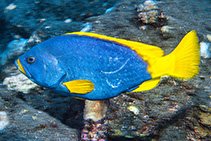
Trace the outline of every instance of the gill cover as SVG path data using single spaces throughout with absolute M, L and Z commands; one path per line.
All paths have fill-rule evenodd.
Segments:
M 45 55 L 45 59 L 41 60 L 44 62 L 42 62 L 43 66 L 42 66 L 44 71 L 43 72 L 43 78 L 39 78 L 42 84 L 43 81 L 43 86 L 53 88 L 58 87 L 56 86 L 60 84 L 59 83 L 63 80 L 66 75 L 66 73 L 62 66 L 56 58 L 52 55 L 49 53 L 45 52 L 41 55 Z M 43 79 L 45 80 L 42 80 Z

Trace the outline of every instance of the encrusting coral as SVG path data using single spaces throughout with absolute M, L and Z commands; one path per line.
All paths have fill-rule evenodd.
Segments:
M 142 22 L 144 24 L 156 24 L 157 26 L 161 26 L 165 24 L 166 20 L 166 18 L 161 10 L 157 5 L 157 2 L 156 2 L 152 0 L 146 0 L 143 4 L 139 4 L 137 8 L 138 16 L 138 21 Z

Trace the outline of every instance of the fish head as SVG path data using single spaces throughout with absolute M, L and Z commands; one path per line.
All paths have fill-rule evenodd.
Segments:
M 39 47 L 41 46 L 39 45 L 37 45 L 21 56 L 16 60 L 15 59 L 15 64 L 19 71 L 20 71 L 25 75 L 31 80 L 41 86 L 49 88 L 55 88 L 59 85 L 66 75 L 66 73 L 62 66 L 59 62 L 57 58 L 49 51 Z

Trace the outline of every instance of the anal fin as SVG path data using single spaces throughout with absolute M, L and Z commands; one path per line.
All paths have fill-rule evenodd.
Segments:
M 159 77 L 155 78 L 154 78 L 144 82 L 140 85 L 139 84 L 138 88 L 132 91 L 126 93 L 128 93 L 139 92 L 151 90 L 152 89 L 159 85 L 159 84 L 161 80 L 161 78 Z
M 89 93 L 89 92 L 93 91 L 95 86 L 94 85 L 92 82 L 88 80 L 83 80 L 84 79 L 80 80 L 75 80 L 62 83 L 64 85 L 65 85 L 70 92 L 70 93 L 85 94 Z

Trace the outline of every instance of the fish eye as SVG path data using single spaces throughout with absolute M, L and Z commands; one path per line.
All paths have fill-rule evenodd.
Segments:
M 35 57 L 31 57 L 33 56 L 27 58 L 27 62 L 31 64 L 35 62 Z

